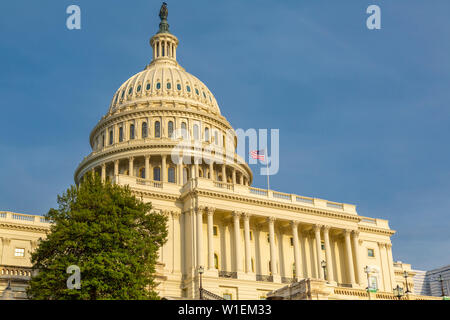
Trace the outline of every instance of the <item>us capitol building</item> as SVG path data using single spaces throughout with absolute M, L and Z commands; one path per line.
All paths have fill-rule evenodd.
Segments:
M 168 216 L 168 242 L 161 248 L 157 270 L 159 296 L 169 299 L 199 299 L 199 278 L 202 277 L 202 298 L 249 299 L 280 298 L 308 299 L 394 299 L 393 290 L 398 285 L 404 288 L 409 277 L 415 275 L 408 264 L 394 263 L 390 238 L 394 233 L 387 220 L 359 216 L 354 205 L 252 187 L 253 173 L 243 159 L 236 154 L 236 138 L 226 133 L 235 131 L 223 115 L 213 94 L 204 83 L 181 67 L 177 61 L 178 38 L 170 32 L 167 20 L 167 6 L 161 7 L 159 31 L 149 40 L 153 51 L 153 59 L 145 69 L 125 81 L 114 94 L 108 110 L 90 133 L 91 153 L 81 161 L 74 174 L 75 183 L 79 183 L 86 173 L 93 172 L 120 185 L 129 185 L 137 196 Z M 0 211 L 0 296 L 18 299 L 27 298 L 24 291 L 31 275 L 30 252 L 38 246 L 38 239 L 48 232 L 50 223 L 42 216 Z M 177 160 L 172 154 L 175 147 L 185 138 L 196 143 L 182 149 L 183 153 Z M 428 299 L 410 293 L 402 299 Z M 413 293 L 412 280 L 408 289 Z M 234 152 L 224 152 L 228 148 Z

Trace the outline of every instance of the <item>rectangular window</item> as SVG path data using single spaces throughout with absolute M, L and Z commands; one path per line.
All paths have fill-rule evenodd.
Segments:
M 321 245 L 321 250 L 325 250 L 325 244 L 322 240 Z
M 23 248 L 15 248 L 14 256 L 19 257 L 24 257 L 25 249 Z
M 213 226 L 213 234 L 214 236 L 218 236 L 218 226 Z
M 375 256 L 374 253 L 374 249 L 369 249 L 367 251 L 368 253 L 368 257 L 374 257 Z

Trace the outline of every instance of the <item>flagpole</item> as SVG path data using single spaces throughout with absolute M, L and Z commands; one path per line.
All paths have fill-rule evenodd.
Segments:
M 268 162 L 268 157 L 267 148 L 265 153 L 266 159 L 266 163 L 267 173 L 266 171 L 267 179 L 267 188 L 268 192 L 270 190 L 269 177 Z

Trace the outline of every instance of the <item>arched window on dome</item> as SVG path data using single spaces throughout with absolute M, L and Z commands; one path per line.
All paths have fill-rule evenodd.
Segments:
M 156 85 L 156 89 L 159 89 L 157 90 L 161 89 L 161 84 L 159 81 Z
M 113 143 L 113 130 L 110 130 L 109 133 L 109 145 L 112 145 Z
M 196 124 L 194 124 L 193 129 L 194 140 L 199 140 L 199 126 Z
M 175 180 L 175 168 L 173 167 L 169 167 L 168 172 L 168 182 L 173 183 L 177 182 Z
M 123 140 L 123 127 L 119 127 L 119 142 L 122 142 Z
M 168 124 L 168 137 L 171 138 L 173 137 L 174 128 L 173 123 L 173 121 L 169 121 Z
M 206 127 L 204 131 L 204 138 L 206 142 L 209 142 L 209 128 Z
M 147 178 L 145 176 L 145 168 L 143 167 L 142 166 L 139 170 L 139 177 L 143 179 Z
M 177 90 L 179 90 L 180 92 L 181 88 L 181 84 L 177 84 Z
M 157 121 L 155 123 L 155 136 L 156 138 L 160 138 L 161 136 L 161 132 L 160 123 L 161 122 Z
M 102 147 L 105 147 L 105 136 L 103 133 L 102 138 Z
M 148 134 L 148 127 L 147 122 L 143 122 L 142 125 L 142 138 L 147 138 Z
M 153 170 L 153 180 L 156 181 L 161 181 L 160 170 L 160 168 L 159 167 L 155 167 Z
M 169 82 L 167 82 L 166 86 L 168 87 L 166 88 L 170 90 L 171 88 L 171 83 Z
M 186 88 L 187 92 L 191 92 L 191 89 L 189 85 L 187 85 Z
M 135 128 L 134 124 L 131 124 L 130 127 L 130 139 L 134 139 L 135 137 Z
M 183 139 L 187 139 L 187 129 L 186 124 L 187 123 L 183 122 L 181 124 L 181 132 Z

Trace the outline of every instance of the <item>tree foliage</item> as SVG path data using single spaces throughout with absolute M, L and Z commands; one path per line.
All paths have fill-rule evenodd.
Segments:
M 40 241 L 38 248 L 32 253 L 31 261 L 37 273 L 31 280 L 27 293 L 31 299 L 159 299 L 155 290 L 157 284 L 154 277 L 159 248 L 167 241 L 167 219 L 164 215 L 151 211 L 152 207 L 150 203 L 144 203 L 133 195 L 129 188 L 101 181 L 100 177 L 87 174 L 79 186 L 71 186 L 62 196 L 58 196 L 58 209 L 50 209 L 46 217 L 52 221 L 51 229 L 46 239 Z M 81 289 L 68 289 L 66 282 L 70 275 L 65 270 L 71 265 L 77 265 L 81 271 Z

